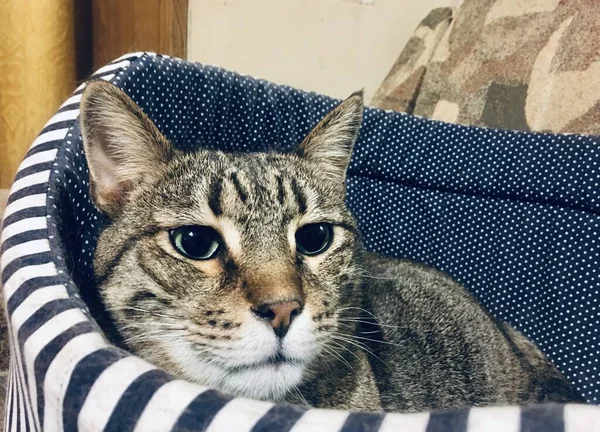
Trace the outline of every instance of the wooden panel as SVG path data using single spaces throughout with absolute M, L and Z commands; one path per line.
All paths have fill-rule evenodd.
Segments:
M 43 126 L 72 91 L 75 86 L 75 57 L 73 25 L 73 2 L 78 0 L 47 0 L 43 1 L 0 1 L 0 188 L 7 188 L 11 185 L 18 166 L 27 150 Z
M 93 71 L 92 28 L 92 0 L 74 0 L 74 21 L 75 43 L 76 64 L 77 78 L 78 82 L 84 81 Z
M 2 221 L 2 215 L 5 208 L 8 197 L 8 190 L 6 189 L 0 189 L 0 221 Z
M 181 58 L 185 58 L 187 54 L 187 26 L 188 0 L 92 0 L 93 34 L 93 60 L 94 68 L 98 68 L 125 53 L 133 51 L 152 51 Z

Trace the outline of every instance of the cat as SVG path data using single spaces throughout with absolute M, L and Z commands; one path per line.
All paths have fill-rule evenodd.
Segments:
M 497 322 L 456 282 L 441 272 L 414 262 L 383 257 L 363 250 L 356 222 L 346 207 L 345 176 L 363 116 L 363 95 L 358 91 L 329 112 L 292 152 L 232 153 L 202 149 L 187 153 L 175 148 L 124 91 L 104 81 L 90 82 L 82 95 L 80 121 L 93 201 L 110 222 L 100 234 L 94 258 L 94 271 L 100 296 L 126 349 L 177 376 L 239 396 L 320 407 L 362 411 L 394 411 L 409 412 L 462 407 L 555 402 L 583 402 L 576 391 L 533 343 L 507 324 Z

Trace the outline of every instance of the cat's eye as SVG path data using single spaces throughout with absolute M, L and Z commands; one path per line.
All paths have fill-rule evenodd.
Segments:
M 178 252 L 187 257 L 194 260 L 208 260 L 217 256 L 222 248 L 222 239 L 216 230 L 209 226 L 185 226 L 174 229 L 169 232 L 171 242 L 173 246 Z
M 330 223 L 317 223 L 303 226 L 296 232 L 295 237 L 297 250 L 303 254 L 309 256 L 317 255 L 325 251 L 331 244 L 333 237 L 333 229 Z

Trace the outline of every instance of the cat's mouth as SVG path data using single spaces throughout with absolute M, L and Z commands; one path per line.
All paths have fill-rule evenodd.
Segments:
M 301 363 L 296 359 L 292 359 L 286 356 L 281 352 L 279 352 L 274 355 L 258 362 L 256 362 L 245 364 L 228 367 L 224 367 L 230 372 L 240 372 L 250 370 L 258 369 L 270 366 L 275 367 L 285 365 L 297 366 L 301 366 Z

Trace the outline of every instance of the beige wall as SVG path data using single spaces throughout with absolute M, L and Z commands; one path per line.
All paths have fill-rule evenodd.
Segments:
M 368 102 L 382 81 L 416 26 L 433 7 L 457 6 L 461 0 L 190 0 L 189 17 L 188 60 L 217 65 L 246 74 L 276 82 L 341 98 L 364 86 Z

